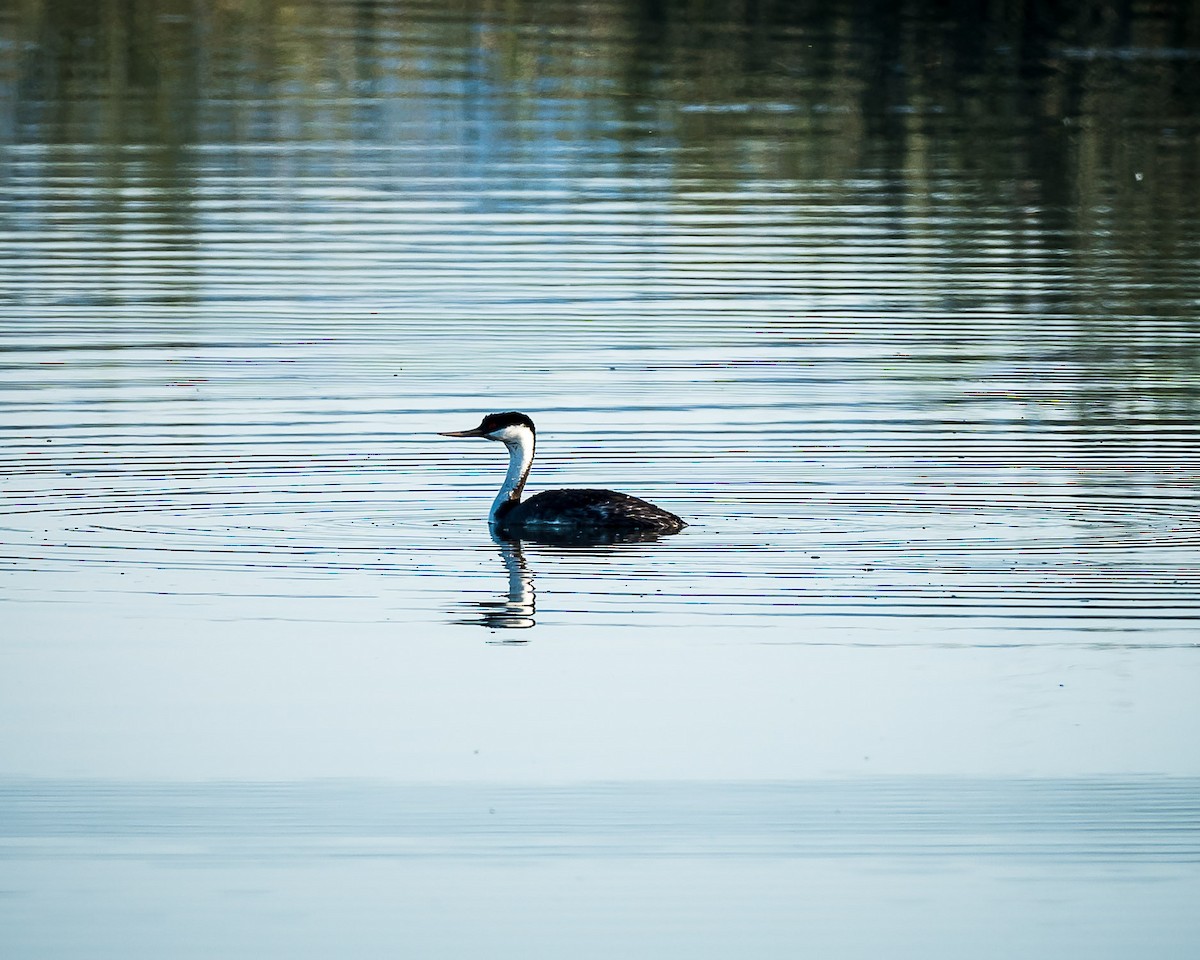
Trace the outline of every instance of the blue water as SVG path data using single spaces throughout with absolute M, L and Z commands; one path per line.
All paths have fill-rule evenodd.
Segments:
M 994 12 L 975 20 L 928 4 L 727 5 L 524 2 L 493 7 L 301 2 L 260 7 L 153 0 L 135 10 L 35 2 L 0 14 L 0 953 L 8 957 L 528 955 L 1193 957 L 1196 947 L 1200 606 L 1200 197 L 1199 40 L 1188 4 Z M 650 499 L 689 521 L 681 535 L 655 542 L 588 546 L 496 542 L 484 520 L 505 465 L 497 445 L 436 436 L 509 408 L 535 418 L 540 442 L 529 489 L 604 485 Z
M 999 958 L 1027 950 L 1124 957 L 1153 943 L 1156 956 L 1187 956 L 1198 932 L 1193 910 L 1200 831 L 1195 778 L 1000 780 L 890 778 L 826 782 L 627 782 L 519 787 L 490 784 L 400 786 L 366 782 L 173 784 L 136 782 L 6 781 L 2 788 L 5 853 L 22 866 L 23 885 L 11 904 L 23 917 L 9 946 L 23 955 L 69 954 L 86 945 L 88 956 L 327 956 L 331 951 L 383 956 L 399 948 L 441 955 L 472 949 L 601 957 L 621 949 L 646 957 L 658 951 L 715 957 L 737 952 L 829 951 L 848 957 L 957 953 Z

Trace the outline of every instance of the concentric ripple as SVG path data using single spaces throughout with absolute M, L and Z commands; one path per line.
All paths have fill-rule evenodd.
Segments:
M 617 476 L 649 451 L 640 464 L 639 491 L 679 509 L 692 523 L 682 535 L 658 543 L 576 548 L 521 544 L 521 562 L 543 598 L 543 615 L 619 623 L 634 609 L 657 619 L 770 625 L 782 617 L 932 618 L 968 624 L 981 617 L 1021 630 L 1075 621 L 1080 628 L 1146 632 L 1200 619 L 1200 514 L 1190 490 L 1057 484 L 999 486 L 960 460 L 933 479 L 911 458 L 891 457 L 886 485 L 860 466 L 837 463 L 840 451 L 826 449 L 826 463 L 790 462 L 773 454 L 771 432 L 740 431 L 740 476 L 724 458 L 697 470 L 687 491 L 670 474 L 712 437 L 684 429 L 667 438 L 627 431 L 614 443 L 579 435 L 555 439 L 536 476 L 538 483 L 574 482 L 581 464 L 563 450 L 576 445 L 597 473 Z M 432 617 L 451 582 L 468 598 L 500 595 L 507 587 L 506 556 L 487 536 L 484 515 L 503 465 L 501 451 L 481 445 L 461 451 L 417 430 L 404 439 L 349 434 L 344 443 L 363 448 L 354 456 L 334 457 L 293 442 L 238 459 L 199 453 L 182 462 L 155 450 L 124 459 L 116 471 L 62 442 L 38 457 L 35 470 L 9 459 L 9 483 L 1 512 L 2 564 L 9 572 L 73 573 L 78 592 L 95 588 L 86 569 L 149 571 L 174 583 L 171 572 L 247 576 L 265 591 L 264 581 L 335 581 L 346 574 L 376 574 Z M 749 463 L 761 473 L 749 486 L 744 474 Z

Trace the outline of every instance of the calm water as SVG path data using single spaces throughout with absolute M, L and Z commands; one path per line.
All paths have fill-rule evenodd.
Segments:
M 1200 24 L 1190 4 L 1112 5 L 967 19 L 934 4 L 464 3 L 117 4 L 35 0 L 0 13 L 0 934 L 14 957 L 455 956 L 474 948 L 500 956 L 1194 956 L 1200 941 L 1200 373 Z M 495 445 L 435 436 L 506 408 L 531 413 L 541 432 L 531 487 L 606 485 L 655 500 L 692 524 L 660 542 L 590 547 L 494 542 L 484 519 L 505 462 Z

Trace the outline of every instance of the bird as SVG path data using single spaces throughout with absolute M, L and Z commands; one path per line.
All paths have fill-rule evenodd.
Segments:
M 481 438 L 504 443 L 509 453 L 508 472 L 489 511 L 489 525 L 499 536 L 553 539 L 563 542 L 641 540 L 679 532 L 687 525 L 680 517 L 640 498 L 610 490 L 578 488 L 547 490 L 522 502 L 521 496 L 534 459 L 536 428 L 532 419 L 524 413 L 512 411 L 485 415 L 477 427 L 468 430 L 439 432 L 440 436 Z

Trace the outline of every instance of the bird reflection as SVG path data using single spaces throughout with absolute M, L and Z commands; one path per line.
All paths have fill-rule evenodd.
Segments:
M 586 535 L 564 531 L 560 534 L 555 532 L 541 532 L 535 537 L 527 536 L 522 539 L 508 539 L 500 536 L 492 529 L 491 535 L 507 573 L 507 591 L 496 599 L 460 601 L 463 615 L 454 622 L 469 625 L 477 625 L 493 630 L 507 630 L 528 629 L 536 625 L 536 600 L 533 574 L 528 567 L 522 548 L 525 542 L 562 547 L 599 547 L 629 543 L 643 543 L 660 539 L 659 534 L 649 531 L 603 532 Z M 525 638 L 503 640 L 523 644 Z
M 493 531 L 492 538 L 497 546 L 508 577 L 507 592 L 498 599 L 477 601 L 473 600 L 461 602 L 467 614 L 455 622 L 463 624 L 482 626 L 491 629 L 528 629 L 535 625 L 536 602 L 533 576 L 527 566 L 522 549 L 522 541 L 501 539 Z M 524 642 L 522 639 L 508 642 Z

